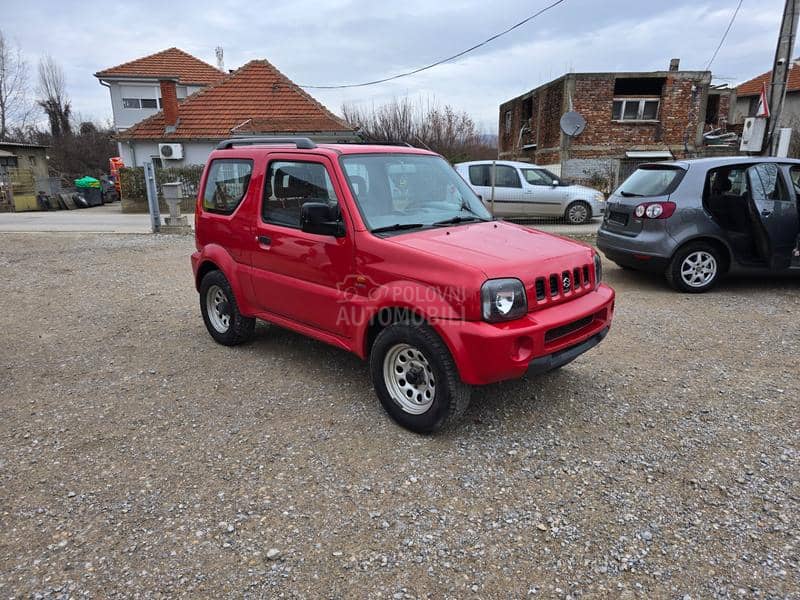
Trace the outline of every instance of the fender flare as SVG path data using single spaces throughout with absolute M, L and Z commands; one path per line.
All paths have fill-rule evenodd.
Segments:
M 206 271 L 208 265 L 213 265 L 216 269 L 221 271 L 229 283 L 240 311 L 246 316 L 252 315 L 252 309 L 249 302 L 248 295 L 243 287 L 241 279 L 242 271 L 241 265 L 237 263 L 225 248 L 216 244 L 207 244 L 203 248 L 198 259 L 195 277 L 195 285 L 199 292 L 201 279 L 200 275 Z

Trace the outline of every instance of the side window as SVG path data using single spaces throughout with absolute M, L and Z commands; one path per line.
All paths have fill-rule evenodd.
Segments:
M 469 168 L 469 178 L 472 185 L 479 186 L 491 186 L 491 174 L 490 172 L 491 166 L 487 164 L 482 165 L 471 165 Z
M 505 165 L 496 165 L 495 182 L 495 187 L 502 187 L 521 188 L 521 184 L 519 176 L 515 168 Z
M 523 169 L 523 173 L 528 183 L 532 185 L 545 186 L 551 186 L 553 181 L 544 171 L 533 169 Z
M 224 214 L 229 214 L 233 213 L 242 200 L 246 192 L 251 178 L 253 165 L 252 161 L 241 159 L 215 159 L 211 164 L 203 195 L 203 207 L 206 211 Z
M 757 202 L 766 200 L 775 201 L 788 200 L 788 196 L 785 191 L 782 182 L 778 165 L 774 163 L 762 163 L 750 168 L 748 171 L 750 176 L 753 197 Z
M 300 229 L 300 214 L 302 205 L 307 202 L 324 202 L 337 207 L 338 201 L 330 177 L 324 165 L 318 163 L 287 161 L 274 161 L 269 164 L 262 206 L 262 218 L 265 222 Z
M 747 192 L 747 179 L 744 168 L 735 168 L 725 167 L 709 171 L 706 192 L 709 198 L 729 199 L 734 196 L 739 197 L 743 197 Z
M 800 167 L 796 166 L 792 166 L 790 172 L 790 176 L 792 184 L 794 189 L 795 195 L 800 196 Z

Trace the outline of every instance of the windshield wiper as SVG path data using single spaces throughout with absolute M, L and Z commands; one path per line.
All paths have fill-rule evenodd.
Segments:
M 631 192 L 627 192 L 621 189 L 620 194 L 625 197 L 644 197 L 644 194 L 635 193 Z
M 424 227 L 424 224 L 420 223 L 405 223 L 401 224 L 400 223 L 392 225 L 375 228 L 370 231 L 373 233 L 377 233 L 403 230 L 419 228 Z
M 431 226 L 442 226 L 467 222 L 482 221 L 486 221 L 486 220 L 476 216 L 469 216 L 465 217 L 459 216 L 455 216 L 449 219 L 433 222 Z

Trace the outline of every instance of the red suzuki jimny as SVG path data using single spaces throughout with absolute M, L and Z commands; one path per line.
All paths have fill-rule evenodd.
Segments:
M 256 317 L 369 358 L 372 382 L 383 407 L 399 424 L 417 432 L 432 432 L 463 413 L 469 401 L 470 387 L 557 369 L 599 343 L 609 331 L 614 305 L 614 290 L 601 283 L 601 261 L 591 247 L 496 219 L 442 156 L 412 147 L 316 144 L 305 138 L 248 138 L 223 141 L 208 159 L 196 207 L 196 248 L 192 261 L 203 319 L 211 336 L 220 344 L 237 345 L 252 337 Z

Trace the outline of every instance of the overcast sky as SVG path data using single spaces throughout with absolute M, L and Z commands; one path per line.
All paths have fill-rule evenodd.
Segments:
M 0 26 L 7 37 L 18 43 L 33 68 L 41 54 L 50 53 L 63 65 L 74 110 L 85 117 L 103 120 L 111 117 L 109 94 L 92 75 L 97 71 L 174 45 L 214 65 L 214 47 L 223 46 L 226 68 L 235 68 L 255 58 L 266 58 L 297 84 L 330 84 L 357 83 L 416 68 L 462 50 L 525 18 L 553 0 L 405 0 L 398 2 L 355 0 L 208 0 L 133 0 L 129 2 L 41 0 L 3 0 Z M 549 12 L 458 61 L 401 80 L 365 88 L 332 91 L 308 90 L 337 114 L 343 102 L 375 104 L 406 95 L 432 98 L 469 112 L 486 132 L 496 132 L 498 104 L 568 71 L 664 70 L 672 57 L 680 57 L 682 69 L 704 69 L 724 31 L 738 0 L 567 0 Z M 779 0 L 746 0 L 712 67 L 715 79 L 735 85 L 771 68 L 783 3 Z

